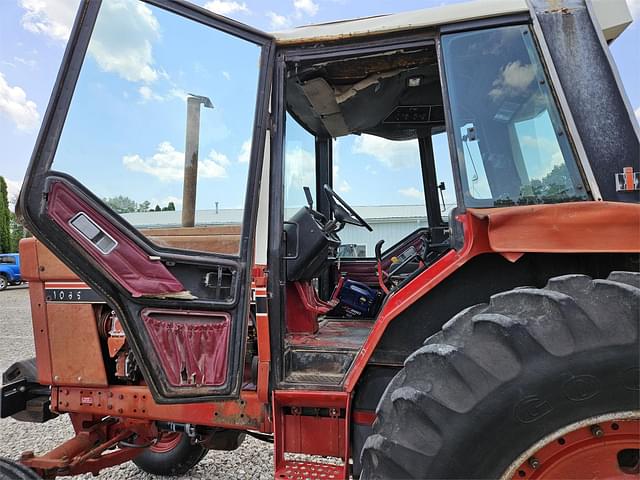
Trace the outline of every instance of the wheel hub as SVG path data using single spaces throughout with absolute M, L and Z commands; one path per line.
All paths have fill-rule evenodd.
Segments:
M 176 432 L 166 432 L 161 434 L 161 435 L 157 442 L 153 445 L 149 447 L 149 450 L 158 453 L 165 453 L 170 451 L 174 449 L 180 442 L 182 437 L 182 433 Z
M 637 478 L 640 473 L 639 453 L 640 449 L 640 420 L 636 418 L 603 416 L 585 421 L 560 430 L 538 443 L 514 462 L 502 478 L 516 480 L 543 479 L 600 479 L 604 480 Z

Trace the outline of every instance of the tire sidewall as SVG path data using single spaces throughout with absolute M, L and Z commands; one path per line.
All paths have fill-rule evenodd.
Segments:
M 0 291 L 4 290 L 8 287 L 9 283 L 8 279 L 4 274 L 0 274 Z
M 622 347 L 591 350 L 566 357 L 554 357 L 548 354 L 531 357 L 518 377 L 490 393 L 469 412 L 454 416 L 445 432 L 443 445 L 430 469 L 430 478 L 500 478 L 511 463 L 541 439 L 573 423 L 599 415 L 639 409 L 640 400 L 638 391 L 639 357 L 636 343 Z

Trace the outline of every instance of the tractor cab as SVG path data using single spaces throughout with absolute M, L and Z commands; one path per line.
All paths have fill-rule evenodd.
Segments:
M 286 290 L 285 382 L 339 385 L 374 325 L 381 307 L 454 247 L 451 232 L 458 204 L 473 207 L 534 205 L 586 200 L 590 198 L 529 26 L 506 25 L 474 31 L 442 35 L 442 59 L 439 63 L 434 39 L 398 40 L 341 52 L 296 47 L 283 52 L 283 101 L 285 106 L 283 255 Z M 342 243 L 361 245 L 365 255 L 355 258 L 344 249 L 338 256 Z M 458 153 L 458 163 L 451 163 L 451 151 Z M 453 106 L 447 119 L 445 99 Z M 443 91 L 446 71 L 448 96 Z

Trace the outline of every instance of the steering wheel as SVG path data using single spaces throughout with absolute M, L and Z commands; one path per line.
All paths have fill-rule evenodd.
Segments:
M 333 216 L 336 221 L 366 228 L 369 232 L 373 231 L 372 227 L 347 203 L 328 185 L 324 184 L 324 189 L 330 205 L 330 209 Z

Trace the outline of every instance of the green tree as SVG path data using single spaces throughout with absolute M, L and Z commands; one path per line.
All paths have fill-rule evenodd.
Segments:
M 7 186 L 4 177 L 0 176 L 0 253 L 6 253 L 11 252 L 11 227 L 10 229 L 11 213 L 9 208 Z
M 158 205 L 156 205 L 154 209 L 155 212 L 159 212 L 162 211 L 161 207 Z
M 108 206 L 118 213 L 128 213 L 137 211 L 138 206 L 136 202 L 130 198 L 125 196 L 120 195 L 115 197 L 105 198 L 103 199 Z
M 169 202 L 167 208 L 168 211 L 176 211 L 174 202 Z
M 137 205 L 139 206 L 138 207 L 137 210 L 139 212 L 148 212 L 150 208 L 150 203 L 149 201 L 145 201 Z
M 10 220 L 11 252 L 18 252 L 19 242 L 21 239 L 25 237 L 25 230 L 21 224 L 17 220 L 16 214 L 10 211 Z

